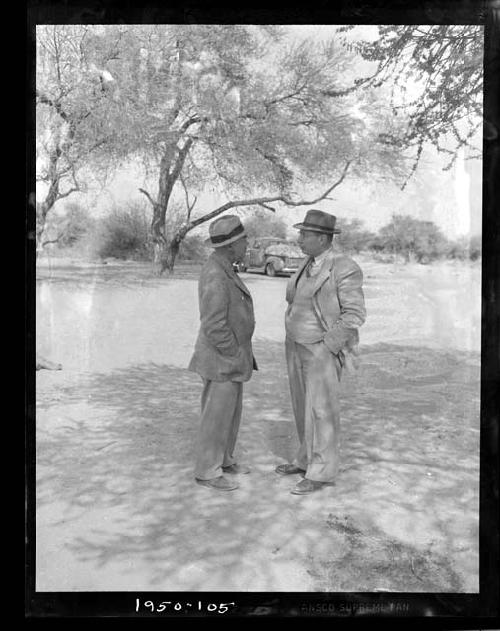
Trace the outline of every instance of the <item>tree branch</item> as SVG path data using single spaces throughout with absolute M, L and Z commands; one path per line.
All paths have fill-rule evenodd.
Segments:
M 145 189 L 139 188 L 138 190 L 146 196 L 154 208 L 156 207 L 156 203 L 154 201 L 151 196 Z
M 276 212 L 275 208 L 272 207 L 264 203 L 259 203 L 258 205 L 264 208 L 273 212 Z
M 78 187 L 73 187 L 64 193 L 60 193 L 59 191 L 57 198 L 57 201 L 66 197 L 75 192 L 77 192 L 81 189 Z
M 36 95 L 41 102 L 50 106 L 54 108 L 61 117 L 67 122 L 69 122 L 69 117 L 66 113 L 62 108 L 60 103 L 50 98 L 39 90 L 36 90 Z
M 196 123 L 201 122 L 207 122 L 209 119 L 205 117 L 203 118 L 199 116 L 196 115 L 191 117 L 186 121 L 182 124 L 179 130 L 180 134 L 182 134 L 191 126 Z
M 194 195 L 194 200 L 192 204 L 190 206 L 189 201 L 189 199 L 187 187 L 184 179 L 181 174 L 179 177 L 185 193 L 185 198 L 187 210 L 187 221 L 189 221 L 193 209 L 197 201 L 197 197 L 195 196 Z
M 270 197 L 265 197 L 242 200 L 230 201 L 207 214 L 189 223 L 187 230 L 190 230 L 208 221 L 229 209 L 244 206 L 261 205 L 279 201 L 288 206 L 294 207 L 311 205 L 325 199 L 335 188 L 341 184 L 345 177 L 352 161 L 347 161 L 339 179 L 320 196 L 312 200 L 302 200 L 294 201 L 288 197 L 281 195 Z
M 44 247 L 47 245 L 59 242 L 62 237 L 64 236 L 64 232 L 61 232 L 55 239 L 51 239 L 43 241 L 41 245 Z

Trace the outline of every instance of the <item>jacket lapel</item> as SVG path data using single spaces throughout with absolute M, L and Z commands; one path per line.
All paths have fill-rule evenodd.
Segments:
M 251 294 L 246 286 L 233 269 L 230 263 L 224 259 L 215 256 L 215 259 L 227 275 L 236 285 L 241 291 L 251 298 Z
M 230 275 L 230 276 L 234 281 L 235 283 L 240 289 L 242 291 L 248 296 L 251 297 L 251 295 L 248 289 L 241 279 L 239 277 L 236 272 L 233 271 Z
M 311 261 L 312 257 L 308 256 L 310 257 L 306 257 L 297 270 L 294 277 L 294 284 L 296 288 L 296 286 L 298 281 L 302 274 L 304 270 Z
M 286 299 L 290 304 L 293 300 L 296 292 L 296 287 L 299 280 L 304 270 L 311 261 L 311 257 L 306 257 L 302 263 L 299 266 L 297 270 L 287 283 L 286 294 Z
M 333 249 L 326 257 L 316 278 L 314 289 L 314 294 L 318 292 L 323 284 L 329 279 L 333 267 L 334 259 L 334 254 Z

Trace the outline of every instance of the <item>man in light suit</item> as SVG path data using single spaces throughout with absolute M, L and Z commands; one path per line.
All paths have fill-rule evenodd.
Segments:
M 339 398 L 341 373 L 346 364 L 351 364 L 359 341 L 358 328 L 364 323 L 366 316 L 362 286 L 363 278 L 361 268 L 349 257 L 333 250 L 333 235 L 341 232 L 336 227 L 336 217 L 320 210 L 310 209 L 303 222 L 294 226 L 300 230 L 298 243 L 307 258 L 288 283 L 286 299 L 289 304 L 285 316 L 287 368 L 293 409 L 300 445 L 293 463 L 279 465 L 275 470 L 280 475 L 302 474 L 303 478 L 291 492 L 300 495 L 312 493 L 334 482 L 339 470 L 339 447 L 340 415 Z
M 248 381 L 257 367 L 253 354 L 251 340 L 255 325 L 253 302 L 248 289 L 233 269 L 232 263 L 243 259 L 247 245 L 246 233 L 238 217 L 227 215 L 212 222 L 209 227 L 209 237 L 207 241 L 214 249 L 201 273 L 198 286 L 200 317 L 200 327 L 189 369 L 199 374 L 204 382 L 201 398 L 201 415 L 196 454 L 195 477 L 199 484 L 221 491 L 229 491 L 239 488 L 237 484 L 222 474 L 248 474 L 251 469 L 234 461 L 233 454 L 239 428 L 242 410 L 243 382 Z

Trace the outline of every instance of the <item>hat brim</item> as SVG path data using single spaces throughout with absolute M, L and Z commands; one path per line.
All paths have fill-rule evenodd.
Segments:
M 307 230 L 308 231 L 316 232 L 326 234 L 340 234 L 341 230 L 336 228 L 332 229 L 320 228 L 312 227 L 308 224 L 299 223 L 293 225 L 294 228 Z
M 217 248 L 228 245 L 242 238 L 247 236 L 247 235 L 244 229 L 243 232 L 241 232 L 234 236 L 222 242 L 217 243 L 213 243 L 211 239 L 212 238 L 209 238 L 205 240 L 205 244 L 210 246 L 214 248 Z

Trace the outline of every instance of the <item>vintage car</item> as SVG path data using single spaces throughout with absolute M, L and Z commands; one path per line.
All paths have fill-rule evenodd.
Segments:
M 234 265 L 238 271 L 259 272 L 272 277 L 281 274 L 289 275 L 295 272 L 303 259 L 304 255 L 298 246 L 283 239 L 272 237 L 264 237 L 255 239 L 249 243 L 244 261 Z

